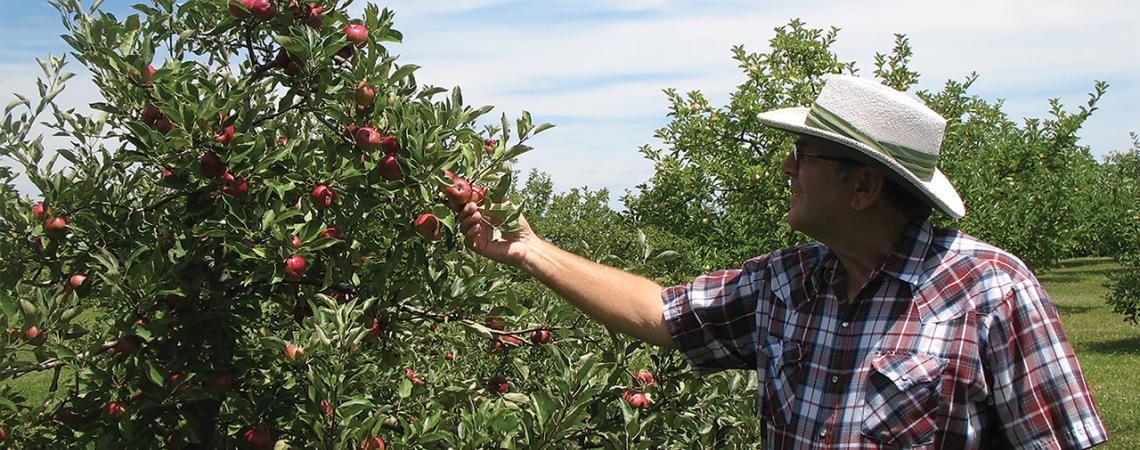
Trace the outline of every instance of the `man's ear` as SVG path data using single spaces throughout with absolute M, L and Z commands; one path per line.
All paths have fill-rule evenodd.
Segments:
M 848 179 L 852 187 L 850 204 L 853 210 L 858 211 L 862 211 L 874 205 L 882 196 L 886 180 L 883 174 L 877 170 L 864 166 L 858 168 L 852 172 Z

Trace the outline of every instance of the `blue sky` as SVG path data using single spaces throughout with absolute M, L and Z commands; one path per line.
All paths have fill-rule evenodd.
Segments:
M 1140 42 L 1140 3 L 1129 1 L 1014 1 L 902 2 L 893 0 L 807 1 L 535 0 L 394 0 L 380 4 L 396 11 L 396 27 L 405 35 L 404 43 L 390 47 L 403 61 L 423 66 L 417 77 L 421 83 L 462 87 L 468 104 L 491 104 L 512 117 L 528 109 L 537 121 L 559 125 L 531 141 L 538 149 L 520 159 L 520 169 L 536 168 L 550 174 L 558 191 L 572 187 L 609 188 L 614 197 L 651 177 L 652 167 L 636 150 L 641 144 L 659 145 L 652 132 L 667 122 L 664 89 L 701 90 L 719 106 L 742 79 L 729 50 L 740 43 L 750 51 L 765 51 L 774 28 L 798 17 L 814 28 L 840 27 L 836 50 L 842 59 L 855 61 L 863 74 L 870 77 L 874 54 L 891 49 L 895 33 L 907 34 L 915 53 L 911 66 L 923 75 L 918 88 L 936 89 L 949 79 L 961 80 L 973 70 L 981 75 L 972 92 L 990 100 L 1005 99 L 1005 111 L 1014 118 L 1047 116 L 1049 98 L 1058 98 L 1071 110 L 1084 103 L 1095 79 L 1110 82 L 1109 92 L 1079 135 L 1097 156 L 1129 148 L 1129 132 L 1140 130 L 1140 48 L 1127 42 Z M 0 100 L 6 103 L 12 92 L 34 93 L 34 78 L 40 72 L 33 58 L 67 51 L 57 13 L 43 0 L 0 0 Z M 69 69 L 79 74 L 64 93 L 63 104 L 80 109 L 99 98 L 79 65 L 72 60 Z M 121 16 L 130 12 L 131 1 L 107 0 L 103 7 Z M 355 16 L 362 13 L 363 1 L 352 5 Z

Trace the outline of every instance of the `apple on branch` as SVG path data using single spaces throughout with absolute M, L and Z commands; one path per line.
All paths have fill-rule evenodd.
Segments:
M 441 223 L 436 216 L 428 212 L 424 212 L 414 219 L 413 224 L 414 230 L 425 239 L 431 241 L 437 240 L 440 236 L 442 229 Z
M 310 196 L 314 206 L 320 209 L 324 209 L 330 207 L 334 204 L 336 196 L 335 191 L 325 184 L 319 184 L 312 189 Z
M 368 37 L 368 29 L 363 25 L 354 23 L 346 26 L 343 30 L 348 41 L 352 44 L 358 46 L 364 45 L 367 41 Z

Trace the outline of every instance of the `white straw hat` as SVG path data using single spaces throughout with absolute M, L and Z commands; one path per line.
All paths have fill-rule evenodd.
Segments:
M 887 169 L 883 172 L 952 218 L 959 219 L 965 215 L 965 207 L 961 198 L 951 183 L 937 167 L 938 156 L 943 139 L 946 121 L 937 113 L 918 100 L 896 90 L 873 81 L 847 75 L 829 75 L 824 78 L 824 86 L 812 106 L 781 109 L 758 114 L 758 120 L 766 125 L 799 134 L 806 134 L 839 143 L 858 152 L 854 155 L 859 161 L 878 168 Z

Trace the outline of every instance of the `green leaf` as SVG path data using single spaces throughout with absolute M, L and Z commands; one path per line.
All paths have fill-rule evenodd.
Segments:
M 414 71 L 420 68 L 420 66 L 412 64 L 400 66 L 396 71 L 389 79 L 389 83 L 397 83 L 401 80 L 409 75 Z
M 537 135 L 537 134 L 554 127 L 556 126 L 553 124 L 547 123 L 543 123 L 535 127 L 535 128 L 532 135 Z
M 405 378 L 400 381 L 400 384 L 398 390 L 398 394 L 401 399 L 404 399 L 410 396 L 413 386 L 411 381 Z

